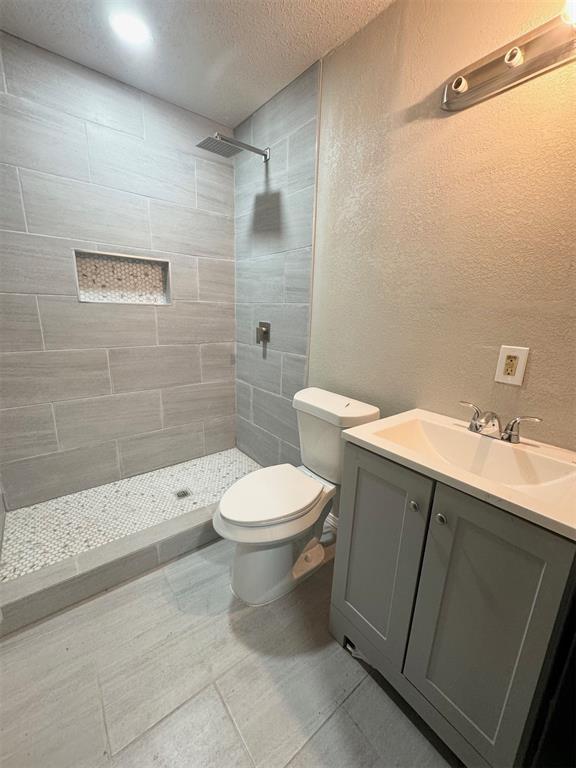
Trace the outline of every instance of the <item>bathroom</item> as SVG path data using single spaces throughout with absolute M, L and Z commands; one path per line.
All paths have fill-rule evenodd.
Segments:
M 189 767 L 323 768 L 574 767 L 576 536 L 576 14 L 574 0 L 214 0 L 0 0 L 0 765 L 7 768 Z

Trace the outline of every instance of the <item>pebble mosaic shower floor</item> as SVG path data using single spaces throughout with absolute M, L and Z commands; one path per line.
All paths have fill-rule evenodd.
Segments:
M 0 567 L 0 581 L 8 581 L 46 566 L 218 501 L 225 490 L 237 480 L 261 466 L 237 449 L 228 450 L 183 463 L 54 499 L 7 513 Z M 177 491 L 188 491 L 190 495 L 176 496 Z

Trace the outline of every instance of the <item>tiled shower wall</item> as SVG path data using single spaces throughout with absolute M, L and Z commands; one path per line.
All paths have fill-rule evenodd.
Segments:
M 0 39 L 4 76 L 0 70 L 0 385 L 1 478 L 7 507 L 11 509 L 234 446 L 234 317 L 233 168 L 231 162 L 196 149 L 198 140 L 223 127 L 5 34 Z M 165 306 L 78 303 L 76 295 L 73 248 L 159 257 L 171 261 L 173 305 Z
M 264 466 L 281 462 L 300 463 L 296 413 L 292 407 L 292 395 L 305 385 L 309 339 L 309 317 L 312 265 L 312 247 L 316 160 L 316 144 L 320 66 L 314 65 L 237 128 L 234 134 L 242 140 L 260 147 L 271 147 L 271 159 L 265 165 L 257 155 L 244 152 L 236 158 L 235 208 L 236 218 L 237 419 L 237 445 Z M 259 321 L 271 322 L 271 342 L 264 348 L 256 343 L 255 330 Z

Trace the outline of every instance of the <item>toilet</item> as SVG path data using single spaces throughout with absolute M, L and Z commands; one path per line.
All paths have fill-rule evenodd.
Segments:
M 295 588 L 297 584 L 333 557 L 344 443 L 341 437 L 342 430 L 378 419 L 380 414 L 377 407 L 321 389 L 312 387 L 297 392 L 292 401 L 297 415 L 303 465 L 298 467 L 286 463 L 260 469 L 238 480 L 223 495 L 213 517 L 213 525 L 218 534 L 236 544 L 231 574 L 231 588 L 235 595 L 247 604 L 260 605 L 274 601 Z

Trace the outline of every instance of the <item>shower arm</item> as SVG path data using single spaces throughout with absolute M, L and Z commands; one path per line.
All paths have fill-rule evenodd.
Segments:
M 243 150 L 246 150 L 259 155 L 263 157 L 264 162 L 267 162 L 270 158 L 270 148 L 268 147 L 263 150 L 254 146 L 224 135 L 218 132 L 213 135 L 215 139 L 231 145 Z

